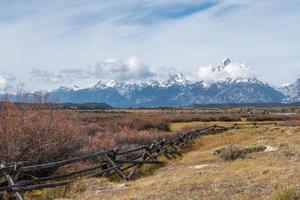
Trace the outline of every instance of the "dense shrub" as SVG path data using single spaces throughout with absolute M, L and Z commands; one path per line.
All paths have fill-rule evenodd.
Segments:
M 29 101 L 27 97 L 22 98 L 21 103 L 11 103 L 8 96 L 4 97 L 1 103 L 0 114 L 0 162 L 4 162 L 8 163 L 13 162 L 20 162 L 41 163 L 69 157 L 77 154 L 80 148 L 84 143 L 79 134 L 79 130 L 72 121 L 71 116 L 66 112 L 44 107 L 45 98 L 41 95 L 35 95 Z
M 218 149 L 213 153 L 221 158 L 225 160 L 235 160 L 239 158 L 244 158 L 246 155 L 246 151 L 243 150 L 234 145 L 232 145 Z
M 245 158 L 247 154 L 264 151 L 267 147 L 265 145 L 259 144 L 255 144 L 247 147 L 238 147 L 234 145 L 231 145 L 220 148 L 216 150 L 215 150 L 214 154 L 225 160 L 231 161 L 229 160 L 235 160 L 241 158 Z

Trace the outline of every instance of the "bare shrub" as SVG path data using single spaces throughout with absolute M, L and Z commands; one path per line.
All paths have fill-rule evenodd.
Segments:
M 20 162 L 41 163 L 69 157 L 77 154 L 80 148 L 84 143 L 79 134 L 79 130 L 72 121 L 71 116 L 65 111 L 54 109 L 51 104 L 46 104 L 46 98 L 41 94 L 36 94 L 32 97 L 22 95 L 17 104 L 10 101 L 10 96 L 6 95 L 1 102 L 0 115 L 0 162 L 4 162 L 8 163 L 15 162 Z
M 87 151 L 93 151 L 99 149 L 108 149 L 112 148 L 117 147 L 124 150 L 128 150 L 135 147 L 152 142 L 155 140 L 159 140 L 165 138 L 170 138 L 176 136 L 177 134 L 173 132 L 157 132 L 159 131 L 153 129 L 149 130 L 140 131 L 132 129 L 130 129 L 125 127 L 120 131 L 116 133 L 110 132 L 105 132 L 103 133 L 99 132 L 94 136 L 89 136 L 88 139 L 89 142 L 87 146 Z
M 299 115 L 288 115 L 272 114 L 257 114 L 253 115 L 247 116 L 247 120 L 250 121 L 283 121 L 285 122 L 293 120 L 299 121 L 300 117 Z
M 113 147 L 119 145 L 125 146 L 128 145 L 137 145 L 151 142 L 154 139 L 175 136 L 178 134 L 170 130 L 170 123 L 179 122 L 183 122 L 202 121 L 206 122 L 215 121 L 222 121 L 235 123 L 245 118 L 249 120 L 275 120 L 286 119 L 285 115 L 281 115 L 237 113 L 233 113 L 225 111 L 203 111 L 199 112 L 186 110 L 158 110 L 153 111 L 147 110 L 110 111 L 108 112 L 80 112 L 74 113 L 75 115 L 76 123 L 80 125 L 84 129 L 90 144 L 86 146 L 88 152 L 89 151 L 99 149 Z M 295 115 L 292 119 L 297 119 Z

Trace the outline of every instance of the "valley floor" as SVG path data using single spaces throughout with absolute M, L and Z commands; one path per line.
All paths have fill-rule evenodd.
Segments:
M 181 199 L 265 199 L 294 199 L 299 195 L 300 187 L 300 128 L 294 127 L 277 127 L 270 125 L 256 128 L 251 127 L 233 130 L 217 135 L 212 135 L 201 137 L 196 140 L 182 157 L 171 161 L 167 161 L 166 165 L 154 170 L 153 174 L 139 178 L 133 181 L 127 182 L 111 182 L 103 178 L 97 178 L 81 180 L 75 183 L 63 193 L 68 197 L 63 199 L 85 200 L 116 199 L 120 200 L 135 199 L 164 199 L 168 200 Z M 254 144 L 263 144 L 267 146 L 266 150 L 262 152 L 249 154 L 246 158 L 230 161 L 226 161 L 213 154 L 215 149 L 230 144 L 237 145 L 241 147 L 248 146 Z M 50 189 L 47 193 L 53 193 L 58 189 Z

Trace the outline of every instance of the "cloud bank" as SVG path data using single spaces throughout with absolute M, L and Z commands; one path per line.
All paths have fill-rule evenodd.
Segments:
M 217 67 L 211 66 L 201 67 L 198 69 L 198 73 L 193 73 L 188 71 L 184 71 L 166 67 L 164 68 L 160 68 L 160 73 L 152 71 L 150 67 L 139 60 L 135 57 L 131 57 L 127 60 L 117 59 L 109 59 L 105 61 L 95 62 L 85 69 L 83 68 L 64 69 L 57 72 L 42 70 L 35 68 L 31 70 L 32 79 L 41 82 L 57 84 L 76 84 L 78 80 L 93 79 L 97 81 L 102 80 L 112 80 L 124 82 L 137 81 L 144 81 L 151 78 L 159 80 L 165 80 L 169 78 L 170 74 L 173 75 L 179 74 L 180 76 L 185 77 L 190 80 L 205 81 L 203 82 L 210 83 L 230 79 L 251 78 L 256 76 L 251 68 L 242 63 L 231 62 L 230 58 L 224 59 Z
M 93 63 L 89 71 L 90 75 L 96 78 L 103 79 L 110 79 L 122 81 L 138 80 L 142 80 L 150 78 L 155 76 L 155 73 L 152 72 L 147 65 L 144 64 L 135 57 L 132 57 L 127 60 L 114 59 L 110 59 L 99 63 Z
M 126 60 L 118 59 L 109 59 L 105 61 L 96 62 L 86 69 L 82 68 L 66 69 L 61 70 L 57 72 L 49 71 L 45 70 L 41 70 L 37 68 L 33 68 L 31 71 L 31 75 L 32 79 L 37 81 L 46 83 L 63 84 L 70 84 L 75 83 L 79 80 L 86 79 L 109 80 L 123 81 L 127 81 L 144 80 L 156 76 L 156 74 L 150 70 L 148 66 L 140 61 L 136 57 L 132 57 Z
M 136 55 L 152 67 L 150 72 L 157 70 L 165 66 L 172 66 L 180 71 L 185 70 L 190 71 L 196 74 L 199 66 L 217 65 L 211 62 L 226 57 L 230 57 L 248 64 L 258 73 L 263 80 L 278 85 L 297 78 L 300 72 L 299 42 L 300 26 L 296 26 L 300 20 L 300 0 L 294 0 L 265 0 L 261 1 L 247 0 L 162 0 L 158 1 L 136 0 L 124 0 L 116 1 L 94 0 L 87 1 L 77 0 L 53 0 L 49 1 L 6 1 L 1 4 L 0 11 L 0 69 L 14 74 L 18 80 L 25 82 L 27 87 L 38 90 L 42 88 L 47 89 L 53 88 L 55 82 L 70 82 L 76 75 L 71 72 L 63 72 L 66 66 L 87 67 L 91 61 L 99 59 L 99 55 L 103 58 L 127 58 L 132 55 Z M 128 76 L 121 71 L 112 75 L 103 63 L 99 62 L 93 69 L 98 73 L 96 77 L 130 79 L 144 73 L 135 73 L 132 69 Z M 91 75 L 86 67 L 81 75 L 87 84 L 94 83 L 95 76 Z M 37 76 L 32 80 L 30 70 L 38 65 L 38 72 L 33 72 L 42 76 L 43 84 L 36 84 Z M 201 73 L 210 75 L 211 69 L 206 69 Z M 102 75 L 108 71 L 108 76 Z
M 62 84 L 66 84 L 73 83 L 81 79 L 85 79 L 90 77 L 89 76 L 86 71 L 85 71 L 81 69 L 64 69 L 58 72 L 53 72 L 45 70 L 42 70 L 37 68 L 33 68 L 30 73 L 31 73 L 32 79 L 33 80 L 46 83 Z

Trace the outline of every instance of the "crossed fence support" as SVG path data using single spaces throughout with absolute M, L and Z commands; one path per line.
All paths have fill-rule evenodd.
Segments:
M 14 180 L 11 176 L 11 175 L 5 172 L 3 172 L 4 177 L 7 179 L 4 181 L 8 183 L 8 186 L 13 187 L 15 184 Z M 11 191 L 9 190 L 10 188 L 8 187 L 6 191 L 4 191 L 1 195 L 1 190 L 0 193 L 0 198 L 3 198 L 3 200 L 7 200 L 11 199 Z M 23 200 L 23 196 L 18 192 L 15 192 L 15 196 L 17 200 Z M 6 167 L 5 164 L 1 164 L 0 167 L 0 169 L 2 169 Z M 15 165 L 15 170 L 17 170 L 17 165 Z M 18 176 L 17 174 L 16 177 Z

